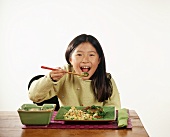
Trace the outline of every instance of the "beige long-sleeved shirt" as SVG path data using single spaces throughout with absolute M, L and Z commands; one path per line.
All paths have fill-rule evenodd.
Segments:
M 113 88 L 113 93 L 111 97 L 107 100 L 103 102 L 98 102 L 95 97 L 91 86 L 91 80 L 81 80 L 83 79 L 79 76 L 69 74 L 65 74 L 59 81 L 55 82 L 52 81 L 49 74 L 47 74 L 47 75 L 39 79 L 34 81 L 31 85 L 29 91 L 29 98 L 33 101 L 38 103 L 51 98 L 54 96 L 57 96 L 60 104 L 60 106 L 82 106 L 80 105 L 87 106 L 95 105 L 100 106 L 115 106 L 117 110 L 118 109 L 121 108 L 120 98 L 118 90 L 114 80 L 111 77 L 111 80 Z M 69 71 L 73 69 L 68 65 L 63 68 Z

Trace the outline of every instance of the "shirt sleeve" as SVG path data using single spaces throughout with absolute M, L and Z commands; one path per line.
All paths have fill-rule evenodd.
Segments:
M 32 99 L 32 101 L 37 103 L 41 102 L 45 100 L 47 100 L 51 98 L 57 94 L 57 90 L 58 92 L 60 87 L 59 85 L 61 85 L 62 81 L 63 80 L 60 80 L 56 82 L 52 81 L 52 79 L 51 79 L 49 74 L 48 74 L 43 77 L 37 80 L 33 81 L 29 89 L 29 97 L 31 101 Z
M 59 81 L 55 82 L 51 79 L 49 72 L 48 74 L 41 78 L 37 80 L 33 81 L 29 89 L 29 95 L 28 95 L 31 101 L 32 100 L 34 102 L 39 103 L 45 100 L 47 100 L 57 95 L 58 93 L 62 88 L 62 86 L 65 80 L 66 76 L 65 74 Z M 63 69 L 67 70 L 68 72 L 71 68 L 72 67 L 68 64 L 64 66 L 63 65 Z

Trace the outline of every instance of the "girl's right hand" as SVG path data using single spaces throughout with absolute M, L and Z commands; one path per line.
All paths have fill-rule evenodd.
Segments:
M 50 74 L 51 79 L 54 81 L 57 81 L 60 80 L 65 74 L 67 72 L 59 67 L 57 68 L 56 69 L 51 71 Z

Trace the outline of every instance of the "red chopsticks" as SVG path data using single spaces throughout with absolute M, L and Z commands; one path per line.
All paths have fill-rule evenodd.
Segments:
M 41 66 L 41 68 L 51 70 L 57 70 L 55 68 L 45 67 L 47 66 Z
M 73 72 L 69 72 L 68 70 L 68 72 L 66 71 L 65 73 L 76 75 L 83 77 L 88 77 L 89 74 L 86 72 L 81 73 L 83 74 L 78 74 Z M 51 70 L 57 70 L 55 68 L 45 67 L 47 66 L 41 66 L 41 68 Z

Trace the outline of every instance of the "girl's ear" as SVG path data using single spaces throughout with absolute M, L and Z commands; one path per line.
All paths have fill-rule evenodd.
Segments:
M 72 66 L 72 58 L 69 58 L 69 61 Z

